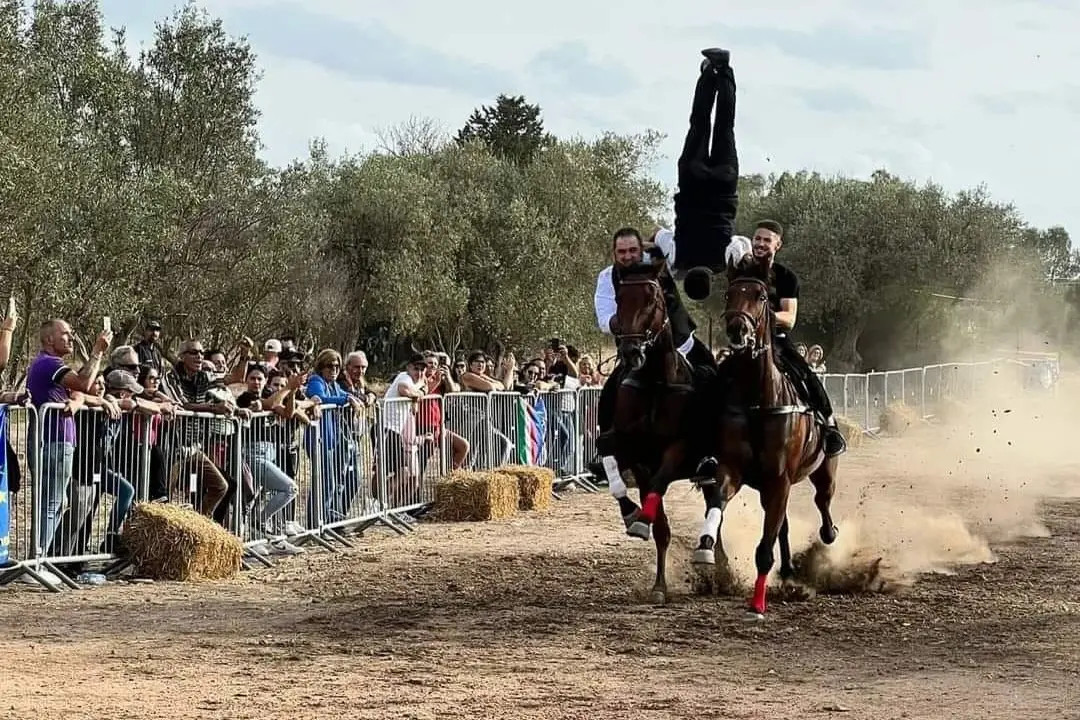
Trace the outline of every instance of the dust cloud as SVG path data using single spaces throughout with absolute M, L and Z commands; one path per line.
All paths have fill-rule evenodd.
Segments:
M 794 487 L 789 504 L 790 538 L 800 580 L 820 592 L 898 592 L 925 573 L 951 573 L 962 566 L 996 561 L 991 545 L 1050 534 L 1040 519 L 1040 506 L 1047 498 L 1079 496 L 1080 488 L 1080 432 L 1080 380 L 1063 376 L 1055 391 L 1020 389 L 1023 368 L 1006 362 L 967 402 L 942 404 L 947 417 L 930 419 L 901 437 L 870 439 L 841 457 L 833 514 L 841 533 L 833 547 L 823 547 L 817 539 L 820 520 L 813 502 L 813 488 L 807 480 Z M 761 532 L 762 513 L 757 493 L 745 487 L 727 508 L 721 533 L 735 578 L 724 583 L 729 591 L 743 592 L 754 573 L 753 554 Z M 678 540 L 673 547 L 673 561 L 683 567 L 692 550 L 704 508 L 700 494 L 680 484 L 671 488 L 669 506 Z

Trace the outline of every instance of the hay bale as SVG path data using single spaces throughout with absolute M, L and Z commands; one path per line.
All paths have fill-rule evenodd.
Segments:
M 860 424 L 844 416 L 837 416 L 836 420 L 838 428 L 847 442 L 849 448 L 855 448 L 859 447 L 863 444 L 864 434 Z
M 883 431 L 891 435 L 902 435 L 912 428 L 918 426 L 922 420 L 920 414 L 914 409 L 899 403 L 894 403 L 887 406 L 883 411 L 880 417 L 880 426 Z
M 244 551 L 241 541 L 216 523 L 190 509 L 168 504 L 150 503 L 135 504 L 123 526 L 122 543 L 131 556 L 135 572 L 139 575 L 159 580 L 190 581 L 229 579 L 239 572 Z
M 545 510 L 550 507 L 555 476 L 554 472 L 549 468 L 519 465 L 509 465 L 497 468 L 494 472 L 506 474 L 514 477 L 519 489 L 519 500 L 518 509 L 523 511 L 536 510 Z
M 439 480 L 435 487 L 434 513 L 438 519 L 448 521 L 483 521 L 511 518 L 517 513 L 520 497 L 517 477 L 499 472 L 475 472 L 458 470 Z

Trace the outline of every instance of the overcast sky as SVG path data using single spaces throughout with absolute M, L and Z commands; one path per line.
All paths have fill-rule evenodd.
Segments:
M 433 117 L 455 131 L 476 105 L 490 104 L 498 93 L 521 94 L 542 107 L 547 129 L 561 136 L 657 129 L 667 134 L 666 158 L 654 171 L 670 185 L 703 46 L 731 48 L 739 89 L 737 135 L 743 173 L 806 169 L 865 176 L 878 167 L 919 181 L 932 179 L 953 190 L 985 183 L 996 199 L 1014 202 L 1029 221 L 1040 226 L 1059 224 L 1080 233 L 1080 205 L 1073 200 L 1080 149 L 1070 136 L 1080 124 L 1080 0 L 758 0 L 755 4 L 690 0 L 553 0 L 528 4 L 491 0 L 205 0 L 199 4 L 223 20 L 230 34 L 247 36 L 258 54 L 264 74 L 258 98 L 265 158 L 277 164 L 305 155 L 309 139 L 323 136 L 334 152 L 362 150 L 373 146 L 375 130 L 419 115 Z M 102 0 L 107 24 L 127 27 L 133 43 L 146 42 L 158 20 L 178 6 L 174 0 Z

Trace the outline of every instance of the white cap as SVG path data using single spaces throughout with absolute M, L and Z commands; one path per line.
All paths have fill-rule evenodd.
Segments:
M 270 353 L 281 353 L 282 350 L 282 346 L 279 340 L 275 339 L 270 339 L 265 342 L 264 347 L 264 351 Z

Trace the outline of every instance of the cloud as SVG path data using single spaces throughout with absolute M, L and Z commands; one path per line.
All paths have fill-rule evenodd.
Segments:
M 760 26 L 735 27 L 722 25 L 717 28 L 716 36 L 753 37 L 791 57 L 808 61 L 821 67 L 887 71 L 922 70 L 928 67 L 929 40 L 927 33 L 903 29 L 861 28 L 839 23 L 827 23 L 808 30 L 800 30 Z
M 555 0 L 528 12 L 500 0 L 357 2 L 353 0 L 197 0 L 233 34 L 250 37 L 263 75 L 257 95 L 265 158 L 276 165 L 305 154 L 311 137 L 325 136 L 332 152 L 371 148 L 378 129 L 418 115 L 433 117 L 452 130 L 461 126 L 472 110 L 505 92 L 541 105 L 546 128 L 557 135 L 594 137 L 606 129 L 624 134 L 656 129 L 668 135 L 654 176 L 672 185 L 703 46 L 730 47 L 739 85 L 737 132 L 741 167 L 746 173 L 806 169 L 863 176 L 880 166 L 920 182 L 931 179 L 954 191 L 985 183 L 998 200 L 1014 202 L 1027 219 L 1042 226 L 1062 223 L 1080 236 L 1080 216 L 1070 192 L 1080 147 L 1070 140 L 1080 119 L 1080 92 L 1074 84 L 1080 49 L 1073 41 L 1080 14 L 1076 0 L 988 0 L 973 13 L 970 4 L 920 0 L 772 0 L 766 3 L 710 4 L 695 0 L 627 0 L 621 5 Z M 154 20 L 170 15 L 179 0 L 101 0 L 108 25 L 127 25 L 133 42 L 150 38 Z
M 535 55 L 531 65 L 567 90 L 577 93 L 597 95 L 608 97 L 623 95 L 638 88 L 638 82 L 625 67 L 611 60 L 597 60 L 592 57 L 586 45 L 578 40 L 559 44 L 545 49 Z
M 476 95 L 486 95 L 512 91 L 516 84 L 514 75 L 487 64 L 474 62 L 432 49 L 396 33 L 377 22 L 358 23 L 346 22 L 295 7 L 273 7 L 239 7 L 230 18 L 230 25 L 244 30 L 257 51 L 313 63 L 357 80 L 379 81 L 410 86 L 448 89 Z
M 817 112 L 836 114 L 863 113 L 876 111 L 878 107 L 864 95 L 853 89 L 845 87 L 825 87 L 823 88 L 793 88 L 788 91 L 801 100 L 806 107 Z

